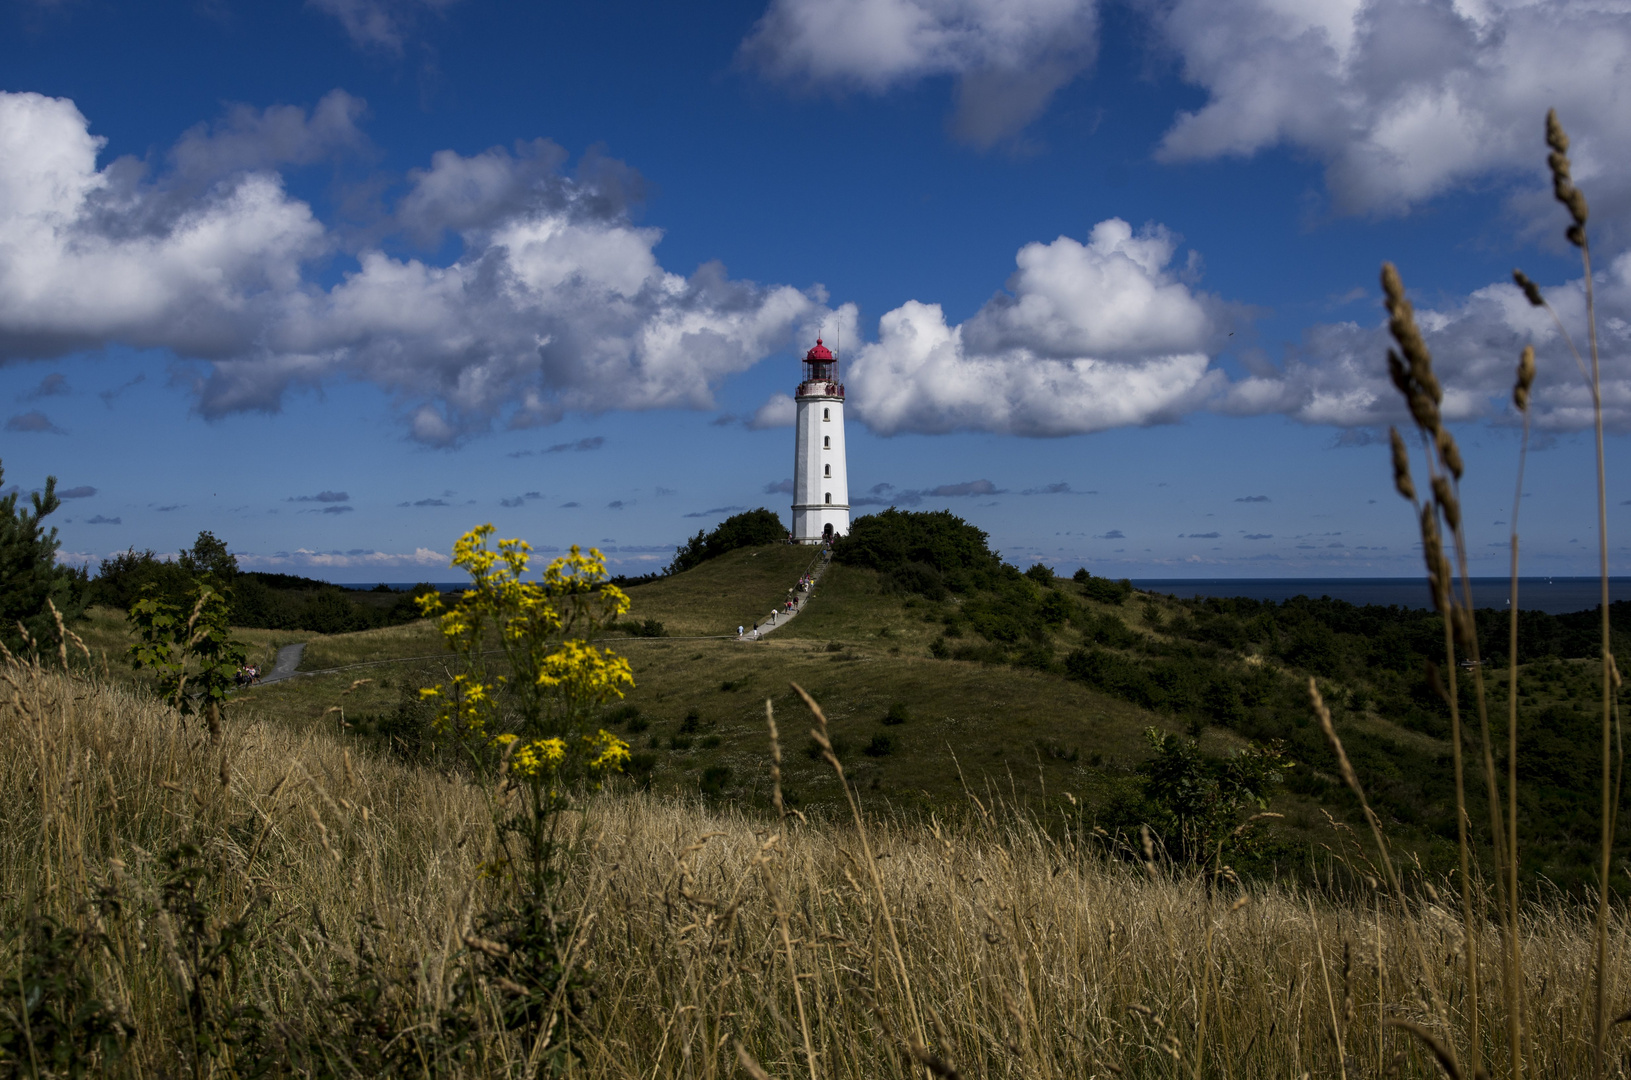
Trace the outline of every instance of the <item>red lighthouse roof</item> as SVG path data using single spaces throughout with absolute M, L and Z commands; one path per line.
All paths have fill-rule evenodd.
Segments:
M 822 344 L 822 339 L 818 338 L 816 345 L 806 354 L 805 362 L 831 362 L 834 358 L 832 352 Z

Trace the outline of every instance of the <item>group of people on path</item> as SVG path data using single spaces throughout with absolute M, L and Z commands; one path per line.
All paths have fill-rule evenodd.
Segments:
M 770 611 L 765 620 L 755 622 L 750 631 L 740 624 L 738 628 L 738 640 L 756 640 L 760 637 L 761 625 L 767 629 L 775 627 L 783 616 L 790 617 L 800 609 L 808 593 L 812 590 L 816 580 L 815 573 L 806 573 L 799 578 L 795 587 L 788 589 L 788 598 L 777 607 Z M 830 558 L 830 548 L 825 554 Z
M 244 687 L 260 682 L 261 670 L 258 665 L 245 665 L 239 669 L 235 677 L 235 681 L 239 687 Z

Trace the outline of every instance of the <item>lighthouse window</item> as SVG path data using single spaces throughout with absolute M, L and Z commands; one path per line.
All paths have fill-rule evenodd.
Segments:
M 827 408 L 823 408 L 823 421 L 830 421 L 830 410 Z
M 831 474 L 831 465 L 829 464 L 825 466 L 825 476 L 830 478 Z
M 831 493 L 825 493 L 825 504 L 831 504 Z
M 823 446 L 824 444 L 824 449 L 830 449 L 830 442 L 831 444 L 830 436 L 825 436 Z

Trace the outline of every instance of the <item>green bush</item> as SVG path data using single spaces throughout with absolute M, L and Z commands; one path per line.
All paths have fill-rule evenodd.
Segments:
M 700 531 L 685 544 L 677 548 L 674 560 L 664 569 L 664 574 L 675 574 L 688 570 L 736 549 L 785 542 L 789 532 L 777 515 L 770 510 L 761 508 L 734 515 L 724 520 L 711 533 Z

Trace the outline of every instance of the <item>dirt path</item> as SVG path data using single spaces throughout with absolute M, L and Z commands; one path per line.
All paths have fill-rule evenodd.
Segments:
M 296 675 L 305 647 L 305 643 L 298 643 L 281 647 L 278 652 L 273 669 L 259 680 L 261 684 L 265 684 L 282 681 Z

